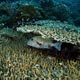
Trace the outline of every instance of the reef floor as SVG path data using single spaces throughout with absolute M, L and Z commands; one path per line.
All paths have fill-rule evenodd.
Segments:
M 0 36 L 0 80 L 79 80 L 80 72 L 80 58 L 79 56 L 77 60 L 73 60 L 63 59 L 61 56 L 60 58 L 48 55 L 47 56 L 48 51 L 44 51 L 46 55 L 43 54 L 44 52 L 40 51 L 41 50 L 33 49 L 28 47 L 24 44 L 25 42 L 25 37 L 26 39 L 25 35 L 22 39 L 22 35 L 23 34 L 19 35 L 19 39 L 15 37 L 7 36 L 8 35 L 4 36 L 5 35 Z

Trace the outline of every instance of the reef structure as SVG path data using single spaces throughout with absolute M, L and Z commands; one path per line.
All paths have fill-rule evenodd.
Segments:
M 50 38 L 57 41 L 69 43 L 75 45 L 80 46 L 80 33 L 79 32 L 71 31 L 67 31 L 60 28 L 54 27 L 48 27 L 36 25 L 24 25 L 26 26 L 17 27 L 17 31 L 25 33 L 32 33 L 41 35 L 43 38 L 47 38 L 45 37 Z

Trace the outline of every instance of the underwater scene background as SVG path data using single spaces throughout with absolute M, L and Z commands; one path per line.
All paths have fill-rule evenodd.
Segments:
M 0 0 L 0 80 L 79 80 L 80 78 L 80 0 Z

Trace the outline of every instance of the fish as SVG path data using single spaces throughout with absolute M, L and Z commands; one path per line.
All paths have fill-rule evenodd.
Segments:
M 49 38 L 44 38 L 41 36 L 34 36 L 36 37 L 32 37 L 29 41 L 28 39 L 27 45 L 33 47 L 40 49 L 49 49 L 53 50 L 55 48 L 59 51 L 61 51 L 62 42 L 57 41 L 59 42 L 53 42 L 53 40 Z

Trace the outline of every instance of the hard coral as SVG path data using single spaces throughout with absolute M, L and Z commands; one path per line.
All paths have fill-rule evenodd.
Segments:
M 80 62 L 78 61 L 74 61 L 70 60 L 72 61 L 66 60 L 68 61 L 63 60 L 63 62 L 61 59 L 57 59 L 57 58 L 45 55 L 46 56 L 42 55 L 42 52 L 37 50 L 36 51 L 34 50 L 28 49 L 30 48 L 26 48 L 21 44 L 19 43 L 21 42 L 15 42 L 17 43 L 12 42 L 8 44 L 5 43 L 5 45 L 0 45 L 0 80 L 8 79 L 13 80 L 19 80 L 17 79 L 21 80 L 19 79 L 26 80 L 49 80 L 56 79 L 54 80 L 60 79 L 62 80 L 64 77 L 64 80 L 66 80 L 66 78 L 70 80 L 73 80 L 74 77 L 74 80 L 79 79 L 79 73 L 80 75 L 79 68 L 80 64 L 79 64 Z M 49 52 L 45 52 L 46 55 Z
M 21 16 L 25 17 L 28 18 L 26 17 L 32 18 L 33 17 L 40 18 L 41 16 L 39 10 L 38 12 L 38 8 L 37 10 L 34 6 L 30 5 L 25 6 L 27 5 L 22 5 L 19 7 L 20 13 L 21 11 Z
M 7 26 L 11 24 L 14 24 L 16 19 L 14 20 L 13 16 L 14 18 L 14 16 L 17 12 L 17 4 L 15 4 L 7 2 L 1 2 L 0 5 L 0 23 L 4 23 L 6 25 L 7 23 Z
M 18 27 L 21 23 L 22 25 L 22 21 L 24 24 L 28 19 L 28 21 L 32 21 L 34 19 L 38 19 L 42 18 L 40 13 L 38 9 L 31 5 L 20 5 L 22 4 L 18 5 L 18 6 L 15 12 L 11 17 L 10 15 L 10 20 L 9 18 L 6 22 L 5 21 L 6 25 L 17 26 L 18 24 Z
M 56 2 L 52 0 L 43 0 L 45 1 L 41 0 L 40 3 L 40 5 L 44 12 L 45 16 L 45 18 L 49 19 L 49 18 L 53 17 L 52 18 L 56 17 L 56 19 L 58 19 L 62 21 L 67 21 L 68 18 L 69 20 L 70 14 L 69 8 L 64 4 L 61 4 Z M 46 13 L 46 14 L 45 15 L 45 13 Z
M 27 25 L 23 27 L 19 27 L 18 26 L 17 31 L 20 31 L 24 33 L 31 33 L 29 32 L 37 33 L 41 35 L 43 37 L 53 38 L 55 40 L 68 43 L 75 44 L 77 45 L 77 43 L 80 44 L 80 34 L 76 32 L 72 31 L 73 32 L 69 31 L 63 30 L 59 28 L 53 27 L 37 26 L 33 26 L 35 25 L 27 26 Z

